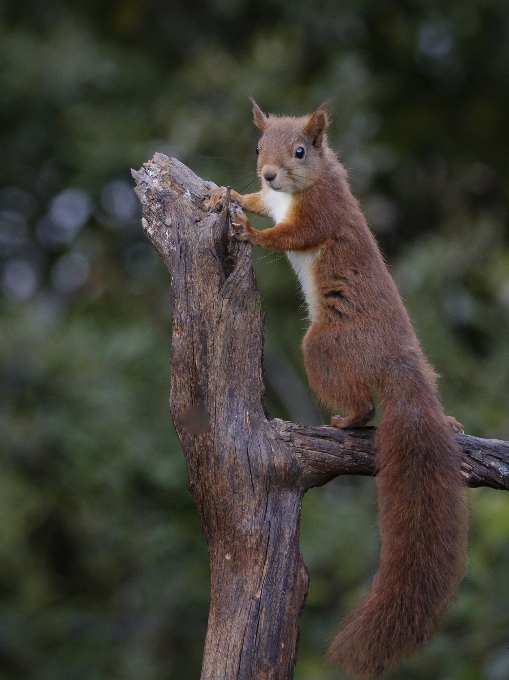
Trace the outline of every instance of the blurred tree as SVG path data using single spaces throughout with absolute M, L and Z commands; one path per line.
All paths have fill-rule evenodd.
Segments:
M 244 189 L 255 181 L 254 130 L 247 95 L 252 94 L 267 112 L 305 113 L 326 99 L 333 114 L 330 142 L 337 148 L 394 272 L 427 352 L 443 377 L 441 388 L 447 408 L 474 434 L 509 439 L 509 289 L 508 206 L 509 6 L 497 0 L 346 0 L 339 5 L 331 0 L 200 0 L 196 2 L 145 0 L 4 0 L 0 4 L 0 359 L 2 444 L 0 494 L 0 677 L 44 680 L 114 678 L 129 680 L 198 677 L 207 610 L 208 572 L 205 544 L 186 487 L 185 469 L 168 417 L 168 277 L 142 235 L 130 174 L 157 150 L 179 157 L 203 177 Z M 472 543 L 470 568 L 445 632 L 392 676 L 407 679 L 502 680 L 509 676 L 508 496 L 486 490 L 472 493 Z M 370 480 L 344 479 L 307 495 L 301 541 L 311 575 L 311 588 L 304 616 L 297 679 L 342 678 L 321 660 L 328 634 L 368 581 L 376 554 L 375 510 Z M 258 252 L 257 271 L 267 313 L 266 349 L 269 411 L 274 415 L 312 422 L 319 418 L 305 386 L 298 347 L 306 323 L 291 271 L 282 257 Z

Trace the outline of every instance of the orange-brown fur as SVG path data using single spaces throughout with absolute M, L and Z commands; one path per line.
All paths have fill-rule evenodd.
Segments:
M 245 209 L 267 217 L 267 195 L 271 186 L 292 195 L 290 205 L 282 221 L 263 231 L 254 230 L 245 216 L 239 214 L 234 221 L 239 237 L 268 248 L 316 254 L 310 268 L 317 306 L 302 345 L 306 370 L 311 388 L 326 405 L 346 415 L 333 417 L 332 424 L 343 428 L 363 425 L 374 416 L 373 393 L 379 393 L 384 410 L 375 437 L 378 473 L 377 480 L 381 538 L 380 566 L 365 600 L 346 617 L 327 654 L 330 661 L 359 676 L 379 675 L 407 653 L 430 638 L 453 595 L 464 570 L 467 528 L 464 484 L 460 471 L 458 447 L 453 436 L 454 419 L 445 417 L 437 395 L 434 372 L 425 359 L 403 304 L 361 210 L 348 185 L 346 171 L 326 143 L 327 116 L 322 108 L 305 118 L 265 116 L 254 103 L 254 121 L 263 133 L 259 145 L 258 170 L 263 190 L 244 196 L 232 191 L 232 198 Z M 223 200 L 224 189 L 213 191 L 212 202 Z M 295 158 L 299 146 L 305 149 L 304 159 Z

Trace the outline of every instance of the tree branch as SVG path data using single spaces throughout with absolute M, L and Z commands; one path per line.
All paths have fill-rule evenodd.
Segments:
M 291 423 L 276 419 L 271 422 L 278 433 L 290 447 L 301 463 L 307 488 L 323 485 L 338 475 L 360 475 L 371 476 L 376 474 L 375 461 L 372 444 L 375 428 L 367 428 L 345 431 L 330 427 L 313 427 Z M 473 488 L 484 486 L 496 489 L 509 490 L 509 442 L 484 439 L 459 433 L 455 438 L 463 452 L 462 469 L 467 485 Z
M 262 364 L 263 344 L 263 315 L 251 263 L 251 245 L 238 242 L 231 231 L 228 206 L 219 213 L 207 210 L 205 202 L 213 185 L 200 179 L 177 160 L 158 154 L 138 172 L 133 172 L 143 209 L 143 227 L 171 274 L 172 307 L 171 412 L 187 463 L 190 489 L 201 517 L 211 563 L 211 601 L 201 680 L 292 680 L 296 652 L 299 619 L 307 591 L 308 577 L 299 549 L 300 508 L 304 492 L 341 474 L 374 475 L 374 459 L 371 451 L 372 429 L 344 431 L 326 427 L 309 427 L 266 418 Z M 469 485 L 509 489 L 509 444 L 460 435 L 458 439 L 464 451 L 463 469 Z

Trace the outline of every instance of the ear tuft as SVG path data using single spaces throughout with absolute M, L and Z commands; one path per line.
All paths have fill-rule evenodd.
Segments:
M 257 104 L 253 98 L 250 99 L 253 105 L 253 116 L 254 124 L 260 129 L 263 133 L 268 126 L 268 119 Z
M 322 145 L 324 135 L 329 123 L 326 110 L 322 107 L 321 107 L 311 114 L 303 129 L 304 133 L 311 138 L 313 146 L 319 149 Z

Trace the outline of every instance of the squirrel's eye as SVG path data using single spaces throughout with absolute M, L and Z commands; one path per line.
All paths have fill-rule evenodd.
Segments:
M 260 154 L 259 153 L 259 148 L 260 147 L 256 146 L 256 155 Z
M 304 158 L 305 154 L 305 150 L 304 147 L 300 146 L 295 150 L 295 157 L 299 159 L 300 159 Z

